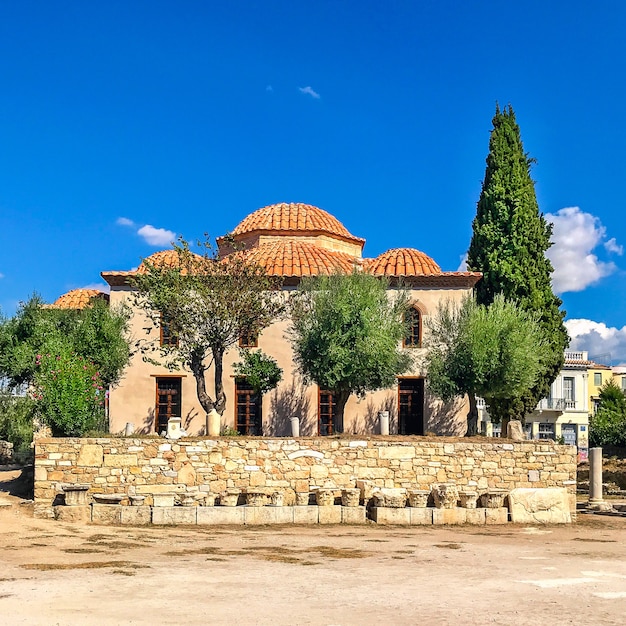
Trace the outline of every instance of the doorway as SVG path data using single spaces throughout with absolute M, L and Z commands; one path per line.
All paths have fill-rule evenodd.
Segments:
M 168 420 L 173 417 L 182 417 L 182 379 L 179 377 L 158 377 L 156 380 L 156 409 L 155 430 L 158 434 L 167 430 Z
M 424 435 L 425 430 L 424 425 L 424 378 L 398 378 L 398 433 L 402 435 Z

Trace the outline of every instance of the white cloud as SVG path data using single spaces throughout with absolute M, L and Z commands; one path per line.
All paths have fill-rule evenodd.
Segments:
M 155 246 L 162 246 L 171 244 L 174 240 L 176 236 L 175 232 L 162 228 L 156 228 L 149 224 L 147 224 L 138 229 L 137 234 L 143 238 L 148 244 Z
M 616 238 L 612 238 L 607 241 L 604 244 L 605 249 L 610 253 L 614 253 L 621 256 L 624 250 L 622 245 L 617 244 Z
M 466 252 L 465 254 L 461 255 L 460 258 L 460 263 L 457 269 L 458 272 L 464 272 L 468 271 L 467 266 L 467 260 L 468 256 Z
M 6 276 L 4 274 L 0 272 L 0 279 L 2 279 Z
M 98 290 L 105 293 L 110 293 L 110 287 L 108 284 L 104 283 L 90 283 L 79 288 L 86 289 L 93 289 Z
M 309 95 L 315 99 L 320 99 L 320 94 L 313 90 L 310 86 L 305 86 L 307 87 L 299 87 L 299 90 L 301 93 Z
M 588 351 L 590 357 L 604 357 L 598 360 L 607 364 L 614 363 L 626 363 L 626 326 L 621 328 L 609 327 L 604 323 L 585 319 L 573 319 L 565 321 L 565 325 L 571 338 L 570 349 Z
M 116 224 L 118 225 L 131 227 L 135 226 L 135 223 L 131 220 L 125 217 L 120 217 L 116 220 Z
M 611 274 L 617 269 L 615 263 L 602 261 L 592 252 L 605 240 L 606 230 L 597 217 L 589 213 L 585 213 L 577 206 L 560 209 L 556 214 L 546 214 L 546 219 L 554 224 L 553 235 L 553 246 L 546 252 L 554 267 L 553 286 L 556 293 L 573 292 L 581 291 L 590 285 Z M 608 251 L 615 252 L 621 248 L 614 238 L 604 243 Z

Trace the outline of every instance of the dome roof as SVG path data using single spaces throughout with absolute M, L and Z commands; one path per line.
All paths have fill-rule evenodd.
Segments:
M 137 273 L 144 274 L 148 272 L 145 262 L 147 262 L 157 268 L 162 269 L 174 269 L 180 267 L 180 257 L 178 252 L 174 249 L 165 250 L 156 252 L 144 259 L 137 269 Z M 192 258 L 201 258 L 200 256 L 191 252 Z
M 432 258 L 420 251 L 412 248 L 395 248 L 387 251 L 377 257 L 378 258 L 368 260 L 365 264 L 365 270 L 369 273 L 381 276 L 421 276 L 438 275 L 442 274 L 442 270 Z
M 275 276 L 292 277 L 313 276 L 321 274 L 330 274 L 337 271 L 349 273 L 353 270 L 357 259 L 351 255 L 322 248 L 310 242 L 286 239 L 282 241 L 272 241 L 251 249 L 246 254 L 251 261 L 258 264 L 264 268 L 268 275 Z
M 101 298 L 107 301 L 109 300 L 109 295 L 100 290 L 96 289 L 79 288 L 70 291 L 62 295 L 50 306 L 51 308 L 68 309 L 82 309 L 90 305 L 92 298 Z
M 301 203 L 281 203 L 260 208 L 246 217 L 231 233 L 235 237 L 250 233 L 278 233 L 282 232 L 291 234 L 295 232 L 315 234 L 326 233 L 354 241 L 365 241 L 354 236 L 333 216 L 327 212 L 317 207 Z

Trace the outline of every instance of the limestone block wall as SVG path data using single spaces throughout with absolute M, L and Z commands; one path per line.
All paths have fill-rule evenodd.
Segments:
M 37 440 L 35 451 L 35 514 L 44 517 L 51 516 L 53 502 L 58 501 L 62 484 L 89 484 L 89 493 L 110 493 L 148 496 L 145 504 L 151 504 L 151 495 L 161 493 L 220 493 L 229 488 L 246 489 L 250 487 L 284 490 L 288 496 L 322 486 L 353 487 L 358 479 L 370 481 L 372 487 L 399 488 L 428 488 L 435 483 L 452 481 L 480 492 L 492 488 L 511 489 L 521 487 L 566 487 L 571 495 L 572 506 L 575 511 L 576 465 L 576 448 L 545 441 L 518 442 L 481 439 L 406 437 L 394 436 L 361 438 L 221 438 L 217 439 L 193 438 L 170 441 L 160 438 L 50 438 Z

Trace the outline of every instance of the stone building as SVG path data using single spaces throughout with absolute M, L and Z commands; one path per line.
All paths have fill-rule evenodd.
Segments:
M 238 224 L 231 233 L 236 242 L 244 245 L 250 256 L 272 276 L 281 276 L 284 290 L 295 289 L 302 277 L 330 273 L 337 270 L 349 272 L 356 266 L 362 271 L 389 278 L 391 290 L 400 282 L 410 290 L 412 306 L 410 313 L 410 331 L 402 346 L 417 355 L 421 353 L 426 318 L 437 310 L 439 302 L 445 299 L 458 303 L 480 278 L 479 272 L 444 272 L 434 260 L 419 250 L 408 248 L 391 249 L 375 258 L 362 258 L 365 240 L 350 233 L 335 217 L 318 207 L 293 203 L 268 206 L 255 211 Z M 259 400 L 244 380 L 233 375 L 233 364 L 241 358 L 235 346 L 224 358 L 224 381 L 227 404 L 221 423 L 248 435 L 286 435 L 289 431 L 289 417 L 300 417 L 302 435 L 330 434 L 334 431 L 334 394 L 313 385 L 305 385 L 295 370 L 291 345 L 287 338 L 289 320 L 274 323 L 256 338 L 242 338 L 240 343 L 248 349 L 259 348 L 275 359 L 283 370 L 283 379 L 277 388 Z M 194 376 L 184 369 L 176 371 L 144 362 L 141 355 L 135 355 L 118 386 L 109 391 L 110 432 L 121 432 L 129 422 L 140 432 L 161 432 L 169 417 L 181 417 L 183 426 L 189 434 L 204 434 L 205 416 L 197 400 Z M 375 433 L 379 411 L 390 411 L 391 433 L 420 434 L 431 431 L 447 434 L 464 434 L 467 408 L 461 401 L 444 406 L 427 395 L 424 385 L 424 375 L 417 358 L 414 370 L 399 378 L 393 388 L 370 393 L 362 401 L 352 396 L 345 409 L 344 433 Z M 115 306 L 123 303 L 133 308 L 132 288 L 128 280 L 134 273 L 143 271 L 143 264 L 134 271 L 103 271 L 102 276 L 110 286 L 110 304 Z M 131 333 L 134 338 L 143 337 L 152 324 L 143 311 L 135 307 L 131 319 Z M 167 264 L 177 263 L 177 254 L 171 249 L 149 256 L 149 262 Z M 222 238 L 218 243 L 222 255 L 229 254 L 229 242 Z M 168 341 L 167 332 L 150 333 L 158 341 Z M 212 392 L 213 372 L 207 372 L 208 392 Z

